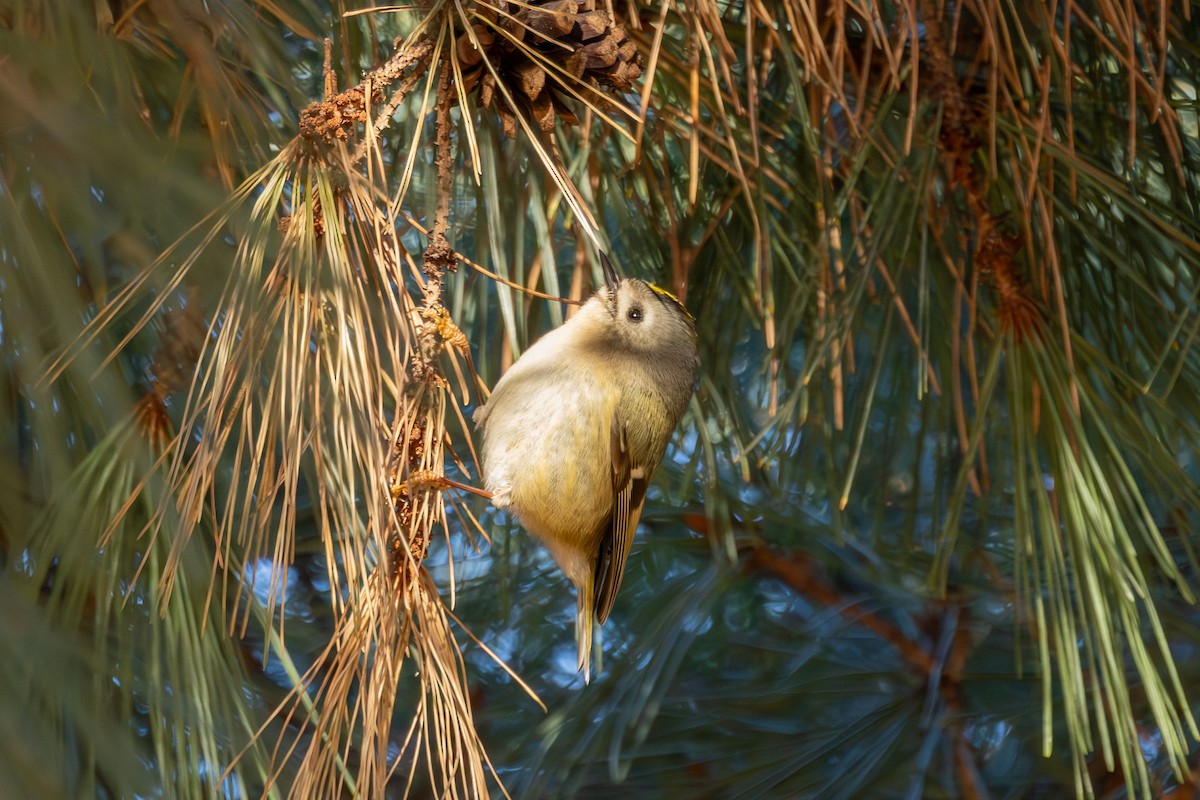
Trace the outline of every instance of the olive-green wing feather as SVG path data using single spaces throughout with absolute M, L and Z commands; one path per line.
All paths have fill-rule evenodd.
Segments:
M 624 427 L 614 419 L 611 446 L 613 506 L 611 515 L 605 524 L 607 528 L 601 540 L 596 568 L 594 609 L 597 621 L 602 625 L 611 611 L 622 579 L 625 566 L 645 500 L 649 477 L 644 465 L 631 464 Z

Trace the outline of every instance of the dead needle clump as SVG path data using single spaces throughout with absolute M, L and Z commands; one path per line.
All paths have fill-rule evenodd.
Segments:
M 469 339 L 455 323 L 448 312 L 444 307 L 438 307 L 421 311 L 424 320 L 431 325 L 442 341 L 463 353 L 469 353 Z
M 397 47 L 397 51 L 383 64 L 370 72 L 361 82 L 342 92 L 336 92 L 337 81 L 331 67 L 331 40 L 325 39 L 326 98 L 313 102 L 301 110 L 298 119 L 300 139 L 329 146 L 350 141 L 356 133 L 359 125 L 366 125 L 371 113 L 379 115 L 379 119 L 386 120 L 414 87 L 418 78 L 426 72 L 433 47 L 427 39 L 420 38 L 409 44 Z M 394 85 L 395 89 L 388 95 L 384 90 Z
M 301 111 L 299 121 L 299 132 L 304 139 L 319 140 L 327 144 L 332 144 L 337 141 L 345 142 L 349 140 L 351 132 L 360 124 L 365 123 L 367 119 L 366 93 L 360 85 L 325 100 L 312 103 Z M 384 94 L 376 88 L 371 94 L 371 105 L 377 105 L 383 102 Z

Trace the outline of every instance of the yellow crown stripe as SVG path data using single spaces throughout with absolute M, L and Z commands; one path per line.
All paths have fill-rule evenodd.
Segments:
M 647 286 L 656 293 L 667 298 L 676 304 L 691 319 L 695 320 L 682 302 L 671 292 L 653 283 L 647 282 Z

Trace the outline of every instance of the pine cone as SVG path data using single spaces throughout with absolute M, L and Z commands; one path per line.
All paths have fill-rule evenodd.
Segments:
M 579 122 L 568 101 L 572 94 L 564 86 L 573 80 L 616 93 L 626 92 L 641 74 L 640 57 L 636 45 L 629 40 L 623 27 L 615 23 L 605 11 L 595 9 L 596 0 L 534 0 L 521 4 L 499 2 L 500 13 L 491 8 L 477 8 L 471 32 L 464 32 L 457 38 L 457 54 L 463 73 L 464 91 L 478 90 L 481 105 L 494 108 L 501 118 L 505 134 L 513 137 L 517 128 L 516 113 L 522 113 L 546 132 L 552 130 L 557 119 L 574 125 Z M 518 108 L 514 108 L 495 84 L 497 75 Z M 485 56 L 495 70 L 495 75 L 483 62 Z

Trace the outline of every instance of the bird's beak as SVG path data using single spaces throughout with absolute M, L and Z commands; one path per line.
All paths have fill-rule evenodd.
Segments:
M 614 295 L 620 282 L 620 277 L 615 268 L 603 250 L 599 250 L 599 254 L 604 278 Z

